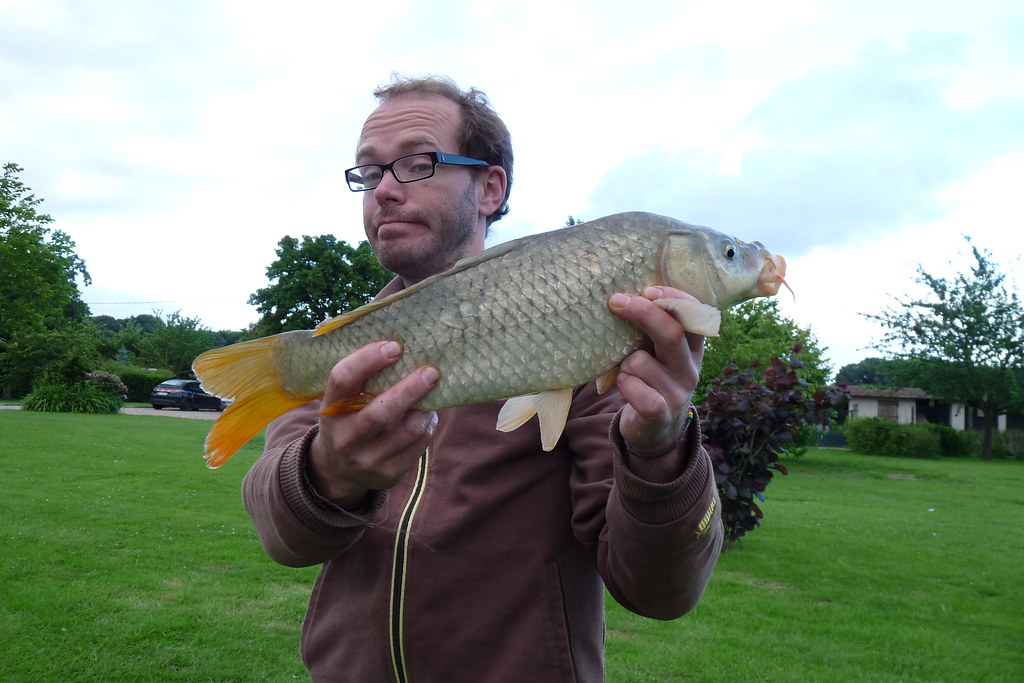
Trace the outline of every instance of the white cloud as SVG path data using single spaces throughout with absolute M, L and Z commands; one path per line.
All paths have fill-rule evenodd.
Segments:
M 257 317 L 244 300 L 259 286 L 282 236 L 332 232 L 352 242 L 362 239 L 358 201 L 340 182 L 363 120 L 374 104 L 370 91 L 393 72 L 445 74 L 485 90 L 512 130 L 517 159 L 511 214 L 495 225 L 493 241 L 559 227 L 570 214 L 587 219 L 622 210 L 654 210 L 763 241 L 789 257 L 798 298 L 792 315 L 810 323 L 843 364 L 859 360 L 868 332 L 856 312 L 879 304 L 922 263 L 956 245 L 965 224 L 979 241 L 994 239 L 1009 222 L 1021 227 L 1015 188 L 1022 186 L 1024 21 L 1014 2 L 934 2 L 923 12 L 917 5 L 869 0 L 853 5 L 810 0 L 711 2 L 532 0 L 514 5 L 398 0 L 361 13 L 342 3 L 305 0 L 287 4 L 234 0 L 161 4 L 106 0 L 0 0 L 0 159 L 24 166 L 23 178 L 76 243 L 96 283 L 84 298 L 146 301 L 134 313 L 178 310 L 217 329 L 244 326 Z M 184 261 L 198 274 L 195 282 L 153 278 L 153 268 Z M 996 242 L 1015 255 L 1024 251 L 1015 239 Z M 871 263 L 892 269 L 881 277 L 870 272 Z

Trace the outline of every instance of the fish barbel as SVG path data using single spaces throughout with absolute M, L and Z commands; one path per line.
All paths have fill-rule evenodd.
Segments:
M 341 359 L 368 343 L 390 340 L 400 343 L 404 352 L 397 363 L 375 374 L 365 385 L 362 400 L 324 408 L 323 413 L 355 411 L 417 367 L 432 365 L 440 369 L 440 382 L 415 408 L 433 410 L 515 397 L 502 408 L 497 427 L 508 432 L 538 414 L 544 450 L 553 448 L 563 429 L 574 388 L 597 378 L 599 391 L 612 385 L 619 363 L 645 340 L 641 331 L 609 310 L 606 302 L 613 292 L 642 293 L 647 286 L 669 285 L 693 295 L 700 303 L 667 298 L 654 302 L 675 316 L 688 331 L 709 336 L 717 335 L 720 310 L 750 298 L 775 295 L 784 283 L 785 261 L 756 242 L 746 243 L 715 231 L 653 214 L 632 211 L 500 244 L 404 290 L 324 322 L 315 330 L 291 331 L 205 352 L 194 361 L 193 370 L 208 392 L 235 399 L 215 423 L 208 436 L 204 455 L 210 468 L 217 468 L 272 420 L 291 409 L 322 396 L 330 370 Z

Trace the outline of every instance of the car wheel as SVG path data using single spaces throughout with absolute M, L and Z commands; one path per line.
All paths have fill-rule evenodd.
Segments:
M 181 402 L 179 409 L 181 411 L 193 411 L 192 401 L 186 399 Z
M 158 410 L 162 409 L 162 407 L 164 406 L 160 405 L 151 404 L 151 405 L 154 410 Z
M 216 410 L 219 412 L 223 412 L 225 408 L 223 401 L 218 400 Z

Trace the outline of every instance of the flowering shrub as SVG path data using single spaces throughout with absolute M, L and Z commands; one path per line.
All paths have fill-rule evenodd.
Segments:
M 113 374 L 102 372 L 87 373 L 85 381 L 86 386 L 91 386 L 111 395 L 122 402 L 128 399 L 128 389 L 122 380 L 117 376 Z

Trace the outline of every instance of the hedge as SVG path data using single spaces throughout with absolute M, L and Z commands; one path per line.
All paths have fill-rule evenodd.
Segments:
M 127 402 L 148 402 L 153 388 L 158 384 L 174 377 L 173 373 L 167 370 L 158 370 L 141 368 L 117 364 L 106 367 L 108 371 L 118 375 L 127 389 Z
M 936 424 L 901 424 L 882 418 L 851 418 L 844 426 L 844 432 L 851 450 L 865 454 L 921 458 L 964 457 L 972 455 L 972 435 L 956 430 L 948 426 Z

